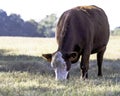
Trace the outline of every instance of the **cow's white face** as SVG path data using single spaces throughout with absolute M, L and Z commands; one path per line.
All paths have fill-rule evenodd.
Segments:
M 52 54 L 42 54 L 43 57 L 47 59 L 48 62 L 51 62 L 51 66 L 52 66 L 55 72 L 56 80 L 64 80 L 68 79 L 68 74 L 71 66 L 71 62 L 75 61 L 76 59 L 77 57 L 78 59 L 78 54 L 76 52 L 66 53 L 63 54 L 59 51 L 56 52 Z
M 56 78 L 55 76 L 56 80 L 63 80 L 67 79 L 68 71 L 67 70 L 67 66 L 65 61 L 62 56 L 62 53 L 58 51 L 59 52 L 57 52 L 52 56 L 51 65 L 54 69 L 55 73 Z

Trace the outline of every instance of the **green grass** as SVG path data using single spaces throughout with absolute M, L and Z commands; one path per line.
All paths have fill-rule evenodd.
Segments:
M 89 79 L 84 81 L 85 80 L 80 79 L 80 73 L 79 62 L 72 66 L 70 73 L 70 79 L 66 81 L 59 82 L 54 80 L 55 79 L 54 74 L 54 72 L 50 66 L 50 64 L 43 59 L 42 60 L 41 54 L 44 53 L 49 53 L 53 52 L 57 49 L 57 45 L 55 39 L 41 38 L 34 38 L 14 37 L 0 37 L 0 89 L 0 96 L 120 96 L 120 46 L 119 41 L 120 43 L 120 37 L 118 36 L 113 36 L 115 37 L 110 37 L 110 39 L 107 50 L 104 57 L 103 68 L 103 77 L 99 78 L 97 76 L 97 66 L 96 62 L 95 55 L 91 56 L 89 74 Z

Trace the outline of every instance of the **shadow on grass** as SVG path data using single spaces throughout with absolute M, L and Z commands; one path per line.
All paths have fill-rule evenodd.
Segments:
M 104 59 L 102 68 L 103 76 L 104 77 L 99 77 L 97 76 L 98 70 L 97 61 L 95 60 L 90 60 L 89 68 L 88 75 L 88 80 L 94 80 L 96 79 L 99 80 L 97 79 L 102 80 L 108 81 L 107 80 L 112 82 L 113 83 L 119 82 L 120 84 L 120 59 L 116 60 Z M 80 71 L 79 64 L 77 64 L 76 68 L 72 68 L 70 72 L 72 78 L 80 78 L 81 74 L 80 75 L 81 72 Z
M 43 58 L 38 56 L 34 56 L 22 55 L 7 55 L 5 54 L 9 52 L 9 50 L 0 50 L 0 71 L 3 72 L 9 72 L 18 71 L 23 72 L 27 71 L 25 72 L 37 73 L 37 72 L 41 74 L 45 74 L 53 72 L 51 68 L 49 63 L 43 60 Z
M 25 72 L 25 71 L 33 73 L 48 74 L 54 74 L 54 72 L 50 66 L 50 65 L 51 64 L 46 61 L 41 57 L 34 56 L 22 55 L 6 55 L 7 52 L 9 52 L 9 50 L 0 50 L 0 71 L 7 72 L 11 72 L 16 71 Z M 103 66 L 103 75 L 107 78 L 111 79 L 116 77 L 117 76 L 120 80 L 120 59 L 116 60 L 114 60 L 104 59 Z M 89 77 L 89 78 L 93 79 L 91 78 L 98 78 L 97 75 L 97 65 L 96 60 L 90 60 Z M 79 61 L 78 63 L 72 65 L 72 67 L 70 71 L 70 77 L 75 77 L 79 78 L 80 76 L 80 70 L 79 63 L 80 65 Z

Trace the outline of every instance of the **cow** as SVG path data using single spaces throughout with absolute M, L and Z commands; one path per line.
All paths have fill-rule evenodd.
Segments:
M 84 79 L 88 78 L 89 60 L 91 54 L 97 53 L 97 58 L 98 72 L 98 76 L 102 76 L 102 68 L 103 56 L 106 49 L 107 44 L 109 39 L 109 24 L 108 19 L 103 9 L 100 8 L 94 5 L 89 5 L 91 6 L 78 6 L 74 8 L 68 10 L 63 13 L 60 18 L 57 25 L 56 32 L 56 38 L 58 46 L 57 51 L 51 54 L 51 53 L 42 54 L 43 57 L 47 59 L 47 61 L 51 62 L 51 65 L 55 72 L 55 76 L 56 80 L 64 80 L 68 79 L 69 75 L 70 67 L 71 69 L 71 64 L 77 62 L 81 55 L 81 61 L 80 65 L 81 73 L 81 77 Z

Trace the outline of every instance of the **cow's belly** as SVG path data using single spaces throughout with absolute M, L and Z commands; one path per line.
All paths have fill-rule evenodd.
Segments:
M 99 52 L 107 46 L 105 45 L 101 46 L 100 46 L 92 49 L 91 54 L 98 53 Z

